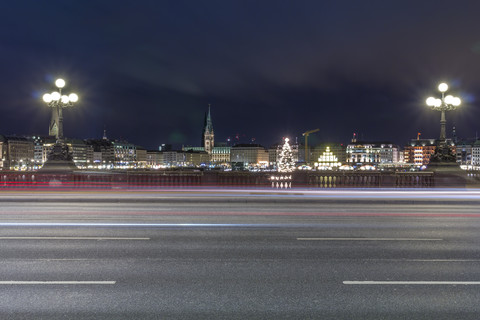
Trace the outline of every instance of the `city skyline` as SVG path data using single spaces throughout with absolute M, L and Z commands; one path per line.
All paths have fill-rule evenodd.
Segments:
M 221 142 L 238 134 L 246 141 L 252 140 L 267 147 L 287 136 L 293 140 L 310 129 L 321 128 L 318 133 L 309 137 L 309 142 L 348 142 L 355 131 L 363 140 L 387 140 L 402 146 L 422 132 L 422 138 L 438 138 L 440 116 L 425 105 L 425 98 L 436 93 L 436 87 L 442 80 L 450 84 L 453 94 L 462 98 L 462 107 L 447 116 L 447 137 L 455 124 L 458 137 L 476 137 L 480 112 L 475 105 L 480 83 L 476 76 L 479 70 L 480 41 L 474 32 L 480 25 L 475 15 L 480 5 L 473 1 L 430 1 L 354 2 L 331 3 L 308 1 L 297 4 L 272 1 L 252 2 L 207 2 L 200 7 L 191 1 L 170 2 L 140 1 L 136 6 L 126 1 L 105 1 L 88 5 L 81 3 L 19 1 L 2 5 L 0 22 L 4 71 L 1 75 L 0 133 L 25 135 L 46 134 L 51 111 L 42 102 L 41 95 L 51 89 L 54 78 L 63 77 L 69 89 L 78 93 L 81 101 L 73 108 L 65 111 L 65 136 L 73 138 L 101 138 L 106 127 L 109 138 L 127 140 L 153 150 L 163 143 L 197 146 L 202 129 L 203 115 L 211 103 L 216 142 Z

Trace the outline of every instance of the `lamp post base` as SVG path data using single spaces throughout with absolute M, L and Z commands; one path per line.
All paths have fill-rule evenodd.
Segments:
M 433 155 L 431 156 L 430 161 L 431 164 L 447 163 L 451 163 L 456 164 L 456 157 L 453 153 L 446 140 L 445 139 L 441 139 L 437 141 L 437 146 Z
M 73 160 L 72 154 L 68 151 L 68 146 L 61 142 L 57 142 L 53 147 L 50 153 L 47 158 L 47 160 L 41 169 L 39 169 L 39 172 L 60 172 L 64 173 L 73 171 L 78 169 L 75 164 Z

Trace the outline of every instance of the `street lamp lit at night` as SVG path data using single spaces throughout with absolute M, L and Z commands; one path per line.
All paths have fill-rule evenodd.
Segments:
M 441 98 L 429 97 L 426 101 L 427 106 L 429 106 L 432 110 L 436 110 L 441 112 L 441 118 L 440 123 L 441 127 L 440 136 L 440 142 L 443 143 L 446 141 L 446 123 L 445 112 L 455 110 L 461 103 L 461 99 L 457 97 L 450 95 L 445 96 L 445 92 L 447 92 L 449 87 L 446 83 L 441 83 L 438 87 L 438 89 L 441 93 Z
M 72 93 L 68 95 L 62 94 L 62 89 L 66 84 L 63 79 L 56 79 L 55 84 L 59 91 L 54 91 L 43 95 L 43 101 L 52 108 L 52 116 L 49 128 L 49 135 L 56 137 L 57 141 L 62 141 L 64 137 L 63 132 L 63 108 L 69 107 L 73 106 L 74 103 L 78 101 L 78 95 Z
M 66 82 L 62 79 L 56 79 L 55 84 L 57 90 L 43 95 L 43 100 L 48 106 L 52 108 L 52 114 L 49 129 L 49 136 L 55 136 L 56 141 L 49 153 L 46 161 L 40 170 L 44 172 L 69 172 L 77 169 L 73 159 L 72 151 L 64 141 L 63 126 L 63 109 L 75 105 L 73 104 L 79 100 L 78 95 L 71 93 L 67 95 L 61 92 L 65 86 Z

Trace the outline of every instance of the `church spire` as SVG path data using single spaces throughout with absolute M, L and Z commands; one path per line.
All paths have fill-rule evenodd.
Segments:
M 104 131 L 102 140 L 103 139 L 104 140 L 108 140 L 106 133 L 106 126 L 104 126 Z
M 209 103 L 207 118 L 206 117 L 205 130 L 207 130 L 213 132 L 213 126 L 211 118 L 211 114 L 210 109 L 211 109 L 211 105 Z
M 204 130 L 202 136 L 202 146 L 207 153 L 210 155 L 214 146 L 214 134 L 212 121 L 211 116 L 211 106 L 209 103 L 208 112 L 205 117 L 204 128 Z

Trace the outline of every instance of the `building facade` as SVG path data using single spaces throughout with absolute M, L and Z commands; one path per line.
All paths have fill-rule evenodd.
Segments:
M 232 168 L 242 169 L 245 168 L 267 168 L 269 165 L 269 155 L 268 151 L 262 146 L 258 144 L 239 144 L 231 147 L 231 153 L 230 160 Z
M 91 166 L 95 168 L 109 168 L 113 167 L 115 160 L 115 153 L 114 148 L 112 142 L 105 138 L 106 139 L 90 139 L 86 141 L 87 145 L 91 146 L 92 152 L 92 156 L 90 160 Z
M 6 140 L 4 136 L 2 135 L 0 135 L 0 169 L 3 169 L 6 165 L 6 149 L 7 151 L 6 145 Z
M 164 153 L 160 151 L 154 150 L 147 150 L 146 155 L 146 167 L 152 169 L 157 169 L 165 167 L 164 158 Z
M 136 167 L 141 169 L 147 167 L 147 150 L 140 146 L 136 146 L 135 153 L 136 151 Z
M 34 144 L 32 140 L 24 137 L 4 137 L 5 142 L 3 144 L 2 149 L 3 157 L 2 155 L 3 167 L 4 169 L 15 170 L 32 170 L 35 163 L 34 158 Z
M 400 158 L 399 153 L 399 147 L 389 142 L 355 142 L 348 145 L 346 149 L 346 162 L 351 165 L 372 165 L 398 163 Z
M 231 151 L 231 147 L 227 146 L 215 146 L 212 150 L 212 151 L 210 155 L 210 159 L 211 163 L 215 166 L 229 166 L 230 164 Z
M 84 140 L 76 139 L 66 139 L 65 143 L 68 145 L 69 151 L 72 155 L 75 165 L 80 169 L 84 169 L 88 167 L 93 161 L 93 147 L 85 142 Z
M 119 168 L 131 168 L 136 166 L 136 145 L 132 144 L 125 141 L 112 141 L 113 146 L 114 156 L 114 167 Z
M 435 153 L 436 147 L 436 139 L 412 139 L 409 145 L 404 147 L 404 162 L 407 163 L 414 164 L 415 166 L 419 166 L 428 165 L 430 161 L 431 156 Z
M 476 141 L 474 140 L 462 140 L 457 142 L 455 147 L 457 164 L 458 163 L 462 165 L 473 165 L 473 149 L 475 145 Z
M 477 140 L 473 143 L 472 148 L 472 157 L 471 164 L 474 166 L 480 166 L 480 140 Z

